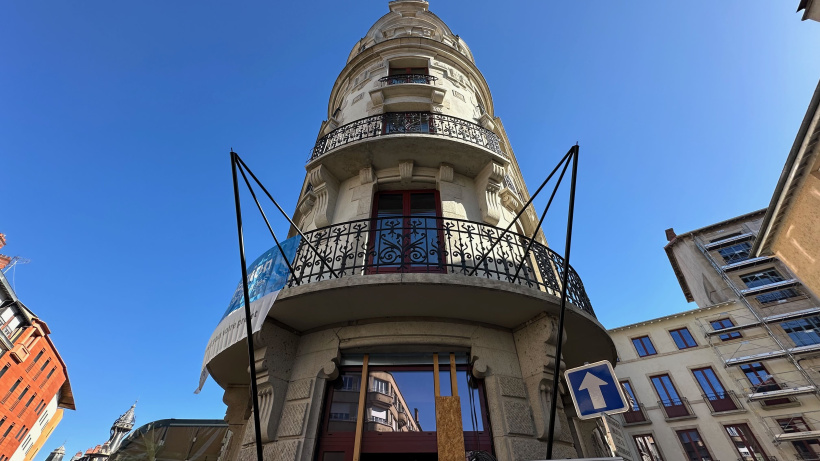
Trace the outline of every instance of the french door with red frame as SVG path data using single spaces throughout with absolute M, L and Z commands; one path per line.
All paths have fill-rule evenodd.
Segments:
M 368 378 L 361 380 L 361 366 L 342 366 L 340 377 L 330 384 L 326 397 L 318 443 L 316 461 L 352 461 L 360 392 L 362 384 L 366 386 L 361 455 L 363 461 L 380 459 L 425 461 L 437 459 L 437 447 L 433 368 L 426 365 L 368 366 Z M 466 451 L 484 450 L 492 454 L 492 440 L 487 414 L 483 382 L 470 377 L 470 364 L 456 366 L 458 394 L 460 398 Z M 443 359 L 440 371 L 441 395 L 449 395 L 449 366 Z
M 756 439 L 756 438 L 747 424 L 741 423 L 742 424 L 725 425 L 724 427 L 739 455 L 739 461 L 769 461 L 770 459 L 765 453 Z
M 708 400 L 714 412 L 721 412 L 737 410 L 738 407 L 725 389 L 711 366 L 692 370 L 695 377 L 703 392 L 704 397 Z
M 446 272 L 444 238 L 439 195 L 437 190 L 412 190 L 410 191 L 387 191 L 377 193 L 374 199 L 367 267 L 367 274 L 404 272 L 425 272 L 442 273 Z
M 652 376 L 650 379 L 657 394 L 661 405 L 663 406 L 668 418 L 673 418 L 689 416 L 690 414 L 682 399 L 679 395 L 670 378 L 666 373 L 662 375 Z

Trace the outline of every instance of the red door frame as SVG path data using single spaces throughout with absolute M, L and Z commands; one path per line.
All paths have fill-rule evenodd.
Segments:
M 737 410 L 738 408 L 734 401 L 729 396 L 728 392 L 714 370 L 711 366 L 707 366 L 691 370 L 703 392 L 707 399 L 709 399 L 715 412 L 719 412 Z M 697 378 L 696 372 L 702 372 L 708 384 L 709 389 L 704 389 L 702 383 Z M 712 375 L 721 389 L 720 392 L 715 388 L 706 371 L 711 371 Z M 709 398 L 710 393 L 715 398 Z
M 432 189 L 415 189 L 413 190 L 379 191 L 374 196 L 371 215 L 370 238 L 366 274 L 393 273 L 446 273 L 446 253 L 444 249 L 446 242 L 444 238 L 440 195 L 438 190 Z M 383 229 L 376 229 L 379 225 L 378 210 L 379 197 L 383 195 L 402 195 L 403 218 L 402 223 L 402 244 L 409 234 L 411 216 L 410 213 L 410 195 L 421 193 L 434 193 L 436 217 L 425 217 L 425 219 L 435 219 L 440 248 L 438 267 L 431 269 L 431 263 L 421 266 L 404 265 L 408 258 L 406 254 L 402 254 L 402 262 L 400 267 L 380 267 L 376 262 L 376 234 Z
M 411 433 L 369 432 L 364 430 L 362 437 L 362 453 L 437 453 L 437 440 L 435 431 L 424 431 Z M 329 384 L 325 397 L 317 444 L 316 461 L 323 461 L 323 454 L 327 452 L 345 452 L 345 461 L 352 461 L 355 432 L 327 433 L 332 400 L 335 389 Z M 483 380 L 476 380 L 478 394 L 477 403 L 481 410 L 482 431 L 470 431 L 464 430 L 465 448 L 469 451 L 477 449 L 493 453 L 493 445 Z M 370 366 L 367 371 L 433 371 L 433 365 L 412 365 L 410 366 Z M 339 368 L 341 373 L 362 371 L 362 366 L 347 366 Z M 456 372 L 471 370 L 471 365 L 456 365 Z M 369 379 L 362 377 L 359 385 L 368 385 Z M 440 370 L 444 371 L 450 368 L 444 364 Z M 462 405 L 469 401 L 463 396 Z

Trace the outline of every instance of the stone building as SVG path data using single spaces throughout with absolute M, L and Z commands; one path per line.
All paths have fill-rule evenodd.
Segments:
M 653 460 L 740 459 L 746 461 L 820 459 L 820 402 L 817 395 L 820 360 L 820 307 L 818 299 L 783 261 L 774 256 L 753 256 L 752 248 L 761 236 L 761 225 L 769 212 L 764 209 L 679 235 L 669 228 L 666 251 L 687 300 L 698 305 L 698 309 L 609 330 L 618 349 L 619 361 L 616 371 L 635 401 L 632 411 L 622 414 L 624 425 L 636 448 Z
M 280 292 L 261 331 L 253 336 L 265 460 L 351 460 L 358 446 L 362 459 L 459 459 L 468 451 L 485 450 L 503 461 L 545 458 L 553 373 L 557 368 L 616 358 L 614 344 L 595 316 L 579 276 L 571 269 L 568 291 L 567 325 L 563 362 L 555 357 L 562 257 L 548 248 L 532 208 L 512 222 L 530 196 L 503 125 L 494 112 L 492 96 L 467 44 L 419 0 L 389 1 L 389 10 L 354 46 L 332 88 L 327 112 L 306 165 L 306 176 L 293 218 L 322 256 L 316 255 L 302 239 L 287 286 Z M 256 459 L 245 344 L 237 344 L 214 357 L 207 368 L 224 393 L 232 436 L 226 459 Z M 555 458 L 576 457 L 580 454 L 572 410 L 562 391 L 557 414 Z
M 798 276 L 806 287 L 815 293 L 820 293 L 820 239 L 817 234 L 820 227 L 820 85 L 817 86 L 794 143 L 790 151 L 763 221 L 759 235 L 754 241 L 751 251 L 753 257 L 774 256 L 788 266 L 793 273 Z M 820 2 L 815 2 L 815 9 L 820 9 Z M 820 10 L 817 18 L 820 21 Z

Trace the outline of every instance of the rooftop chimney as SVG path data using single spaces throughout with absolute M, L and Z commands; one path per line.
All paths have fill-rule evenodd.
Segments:
M 676 238 L 676 233 L 675 233 L 673 228 L 670 228 L 665 231 L 666 237 L 668 241 L 671 241 Z

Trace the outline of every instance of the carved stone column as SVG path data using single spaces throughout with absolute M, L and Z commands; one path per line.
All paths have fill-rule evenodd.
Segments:
M 555 357 L 558 338 L 557 319 L 542 313 L 514 333 L 517 351 L 527 394 L 532 407 L 535 425 L 535 435 L 537 439 L 546 442 L 548 437 L 549 413 L 551 402 L 553 377 L 555 372 L 561 372 L 563 363 Z M 555 426 L 555 442 L 553 452 L 555 458 L 576 457 L 577 453 L 563 408 L 562 389 L 559 387 Z
M 244 428 L 247 420 L 250 416 L 251 403 L 249 397 L 249 386 L 230 386 L 225 391 L 223 395 L 223 401 L 227 406 L 225 420 L 228 424 L 231 437 L 225 450 L 226 455 L 226 459 L 237 459 L 239 451 L 242 446 L 242 442 L 244 434 Z

